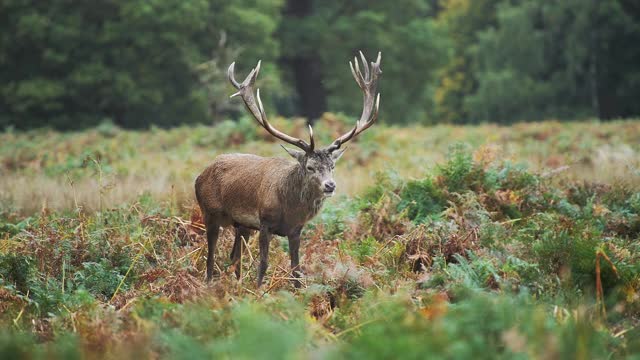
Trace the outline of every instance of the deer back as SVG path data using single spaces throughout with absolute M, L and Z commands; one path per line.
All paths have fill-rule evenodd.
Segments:
M 218 156 L 213 162 L 196 180 L 196 192 L 200 205 L 209 216 L 215 216 L 221 219 L 221 226 L 237 223 L 250 228 L 259 229 L 261 220 L 266 218 L 286 228 L 292 227 L 297 223 L 305 221 L 309 216 L 304 214 L 310 206 L 304 204 L 303 189 L 304 185 L 296 179 L 295 173 L 299 164 L 278 158 L 268 158 L 246 154 L 228 154 Z

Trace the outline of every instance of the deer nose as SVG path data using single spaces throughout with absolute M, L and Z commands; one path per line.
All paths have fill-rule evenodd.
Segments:
M 328 192 L 332 192 L 334 191 L 336 187 L 336 183 L 332 180 L 325 182 L 324 187 L 324 191 Z

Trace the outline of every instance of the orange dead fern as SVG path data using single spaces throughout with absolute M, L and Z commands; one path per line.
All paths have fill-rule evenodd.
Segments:
M 596 275 L 596 287 L 597 305 L 599 308 L 601 317 L 606 319 L 606 309 L 605 307 L 603 290 L 601 276 L 601 268 L 600 264 L 601 258 L 604 258 L 610 265 L 615 275 L 619 278 L 618 272 L 616 267 L 602 248 L 596 249 L 596 261 L 595 265 Z

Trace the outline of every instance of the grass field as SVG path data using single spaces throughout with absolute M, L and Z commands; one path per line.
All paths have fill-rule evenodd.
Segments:
M 284 156 L 283 150 L 248 119 L 207 127 L 126 131 L 109 124 L 78 133 L 59 133 L 48 130 L 0 133 L 0 358 L 188 358 L 443 358 L 640 358 L 640 121 L 563 123 L 551 121 L 503 127 L 493 125 L 395 128 L 378 124 L 351 145 L 337 166 L 338 195 L 327 202 L 319 215 L 304 230 L 301 251 L 305 285 L 296 291 L 288 280 L 287 241 L 273 241 L 265 286 L 255 288 L 257 243 L 251 238 L 242 266 L 242 280 L 237 282 L 228 258 L 233 234 L 226 230 L 219 246 L 218 264 L 223 276 L 209 285 L 204 282 L 206 242 L 193 194 L 193 180 L 218 153 L 239 152 Z M 315 130 L 324 144 L 348 127 L 350 120 L 328 113 Z M 304 122 L 274 119 L 275 126 L 304 137 Z

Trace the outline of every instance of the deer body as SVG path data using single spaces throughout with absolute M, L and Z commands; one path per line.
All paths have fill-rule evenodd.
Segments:
M 206 228 L 208 245 L 207 268 L 207 280 L 213 278 L 215 263 L 215 251 L 220 227 L 234 226 L 236 231 L 231 258 L 236 267 L 236 276 L 240 276 L 239 262 L 242 256 L 243 244 L 254 229 L 260 231 L 259 242 L 260 258 L 257 281 L 259 287 L 267 270 L 269 244 L 273 234 L 288 237 L 292 271 L 295 285 L 299 287 L 299 254 L 300 236 L 303 226 L 318 213 L 325 199 L 333 195 L 336 187 L 333 177 L 335 163 L 345 151 L 340 146 L 371 126 L 377 118 L 379 103 L 379 93 L 376 98 L 377 79 L 380 73 L 380 57 L 368 67 L 365 57 L 360 53 L 364 69 L 363 76 L 356 58 L 355 67 L 350 63 L 353 76 L 364 93 L 364 102 L 362 115 L 352 130 L 338 138 L 330 146 L 316 150 L 311 126 L 309 143 L 276 130 L 268 121 L 260 97 L 259 88 L 254 98 L 253 86 L 260 70 L 260 61 L 242 83 L 235 81 L 233 64 L 229 67 L 228 76 L 231 83 L 239 91 L 231 97 L 240 95 L 249 111 L 261 126 L 275 137 L 301 149 L 295 150 L 284 148 L 295 161 L 278 158 L 267 158 L 249 154 L 228 154 L 218 156 L 197 178 L 195 184 L 196 197 L 202 212 Z
M 249 154 L 225 154 L 217 157 L 213 162 L 196 180 L 196 193 L 198 201 L 205 214 L 215 217 L 215 222 L 222 227 L 236 225 L 259 231 L 261 224 L 267 223 L 271 233 L 282 236 L 287 236 L 313 218 L 321 208 L 325 195 L 317 185 L 304 181 L 304 171 L 299 164 L 280 158 L 267 158 Z

